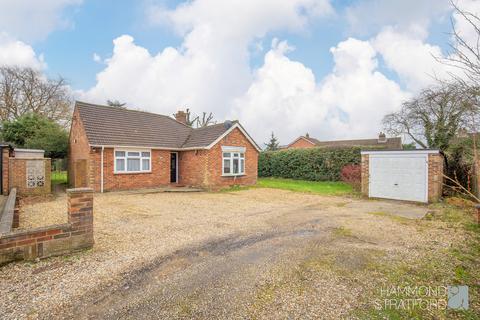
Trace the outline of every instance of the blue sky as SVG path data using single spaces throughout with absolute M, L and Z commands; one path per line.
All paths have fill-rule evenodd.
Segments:
M 93 61 L 93 54 L 97 53 L 102 57 L 109 57 L 112 53 L 112 39 L 127 33 L 135 38 L 135 42 L 153 53 L 157 52 L 168 46 L 179 47 L 183 40 L 167 26 L 152 26 L 146 23 L 144 15 L 147 2 L 128 0 L 117 1 L 111 0 L 86 0 L 79 6 L 66 7 L 63 12 L 64 16 L 72 22 L 72 26 L 52 32 L 44 41 L 34 42 L 33 47 L 37 53 L 43 53 L 48 64 L 48 73 L 54 75 L 59 74 L 67 78 L 73 88 L 85 90 L 95 84 L 95 75 L 103 69 L 102 65 Z M 343 16 L 346 8 L 358 2 L 353 0 L 343 0 L 333 2 L 334 9 L 338 12 L 338 16 L 318 21 L 313 21 L 308 29 L 301 32 L 273 32 L 260 41 L 267 47 L 274 36 L 287 40 L 296 49 L 289 55 L 292 59 L 301 61 L 315 72 L 315 76 L 322 77 L 329 73 L 333 65 L 332 56 L 328 50 L 342 40 L 353 35 Z M 428 41 L 446 49 L 448 41 L 448 33 L 451 29 L 450 22 L 447 18 L 442 21 L 434 20 L 430 29 Z M 261 52 L 252 55 L 251 64 L 252 68 L 261 65 L 263 58 Z M 166 7 L 173 8 L 182 3 L 182 1 L 161 1 Z M 374 32 L 364 32 L 357 37 L 361 39 L 368 39 Z M 388 73 L 390 77 L 398 79 L 396 74 L 387 68 L 381 68 L 383 72 Z
M 210 0 L 178 1 L 48 0 L 32 2 L 25 0 L 0 0 L 0 50 L 0 64 L 33 65 L 49 76 L 61 75 L 66 78 L 76 98 L 103 104 L 106 99 L 118 99 L 133 107 L 168 114 L 182 106 L 191 108 L 194 112 L 213 111 L 219 121 L 228 118 L 238 118 L 261 142 L 274 130 L 284 143 L 307 131 L 320 139 L 370 137 L 381 130 L 381 119 L 384 114 L 397 110 L 403 101 L 431 83 L 427 74 L 446 73 L 445 67 L 436 65 L 432 55 L 445 55 L 451 29 L 452 12 L 446 0 L 395 1 L 375 0 L 294 0 L 236 1 Z M 461 0 L 461 4 L 471 7 L 477 5 L 473 0 Z M 94 61 L 94 53 L 100 58 Z M 24 26 L 28 20 L 30 28 Z

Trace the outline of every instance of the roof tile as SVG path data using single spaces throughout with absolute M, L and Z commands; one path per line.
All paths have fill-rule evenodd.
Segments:
M 147 112 L 108 106 L 98 105 L 81 102 L 76 102 L 76 107 L 82 120 L 90 145 L 150 147 L 179 149 L 182 148 L 199 148 L 208 146 L 229 129 L 229 126 L 225 123 L 194 129 L 183 124 L 168 116 Z

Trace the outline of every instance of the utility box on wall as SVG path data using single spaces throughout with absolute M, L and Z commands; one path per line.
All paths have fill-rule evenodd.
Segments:
M 22 196 L 50 194 L 51 192 L 51 158 L 45 158 L 36 159 L 30 158 L 10 158 L 9 163 L 9 189 L 16 188 L 18 195 Z

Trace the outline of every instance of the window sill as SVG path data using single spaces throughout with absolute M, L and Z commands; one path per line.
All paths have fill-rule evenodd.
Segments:
M 220 176 L 228 178 L 229 177 L 242 177 L 247 175 L 245 174 L 223 174 Z
M 153 172 L 151 171 L 131 171 L 127 172 L 114 172 L 114 175 L 121 175 L 138 174 L 149 174 Z

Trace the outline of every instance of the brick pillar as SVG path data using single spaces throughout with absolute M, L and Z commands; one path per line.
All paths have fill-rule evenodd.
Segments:
M 18 228 L 19 226 L 19 215 L 20 211 L 19 202 L 19 197 L 17 196 L 15 200 L 14 213 L 13 217 L 12 228 Z
M 2 183 L 3 185 L 1 186 L 3 195 L 8 195 L 9 193 L 9 165 L 10 151 L 9 147 L 2 147 L 4 148 L 0 148 L 0 150 L 3 154 L 2 161 L 2 174 Z
M 365 154 L 361 156 L 361 193 L 366 196 L 368 197 L 369 193 L 369 154 Z
M 71 235 L 84 235 L 83 241 L 92 245 L 93 245 L 93 189 L 89 188 L 78 188 L 74 189 L 67 189 L 68 215 L 68 222 L 71 226 Z

